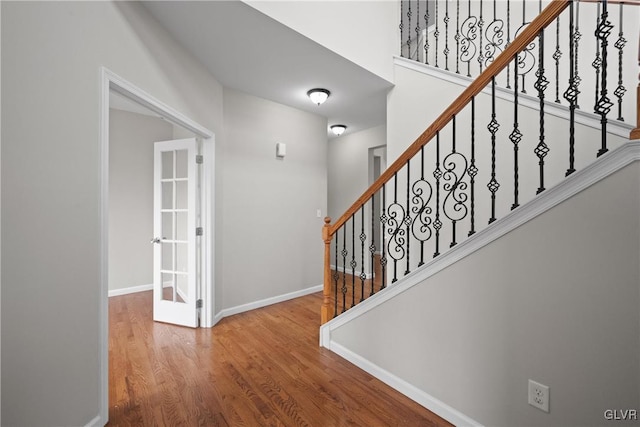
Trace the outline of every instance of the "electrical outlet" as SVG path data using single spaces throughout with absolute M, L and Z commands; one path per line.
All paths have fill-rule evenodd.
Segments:
M 529 379 L 528 386 L 528 403 L 533 406 L 545 412 L 549 413 L 549 387 Z

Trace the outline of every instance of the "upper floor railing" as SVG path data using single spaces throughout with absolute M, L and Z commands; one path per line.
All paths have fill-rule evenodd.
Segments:
M 491 55 L 491 60 L 482 63 L 482 70 L 460 95 L 354 203 L 333 225 L 328 217 L 323 228 L 324 252 L 324 295 L 321 317 L 324 323 L 413 271 L 505 215 L 547 188 L 625 141 L 608 133 L 609 114 L 618 116 L 612 96 L 608 56 L 612 25 L 609 19 L 610 5 L 604 1 L 600 4 L 596 30 L 592 33 L 602 60 L 597 76 L 597 97 L 594 101 L 599 124 L 596 129 L 584 129 L 576 125 L 576 112 L 581 85 L 576 41 L 579 30 L 576 1 L 554 0 L 541 12 Z M 561 121 L 545 112 L 560 96 L 566 104 L 565 115 Z M 554 66 L 553 52 L 557 51 L 559 43 L 566 48 L 567 66 L 558 68 Z M 525 111 L 521 104 L 524 90 L 535 95 L 537 108 Z M 513 89 L 509 99 L 496 96 L 498 83 L 501 79 Z M 559 18 L 567 34 L 558 41 L 557 32 Z M 531 55 L 536 59 L 530 71 L 527 60 Z M 457 70 L 469 71 L 457 63 Z M 531 88 L 522 89 L 532 79 Z M 463 44 L 460 35 L 456 42 Z

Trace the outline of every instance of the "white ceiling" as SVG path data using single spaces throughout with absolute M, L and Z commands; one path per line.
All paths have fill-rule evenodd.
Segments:
M 340 123 L 348 126 L 348 133 L 383 124 L 386 120 L 386 95 L 392 84 L 272 19 L 240 1 L 144 1 L 144 6 L 178 41 L 206 66 L 219 82 L 228 87 L 293 107 L 327 117 L 329 125 Z M 314 105 L 306 95 L 308 89 L 321 87 L 331 90 L 331 97 L 321 106 Z

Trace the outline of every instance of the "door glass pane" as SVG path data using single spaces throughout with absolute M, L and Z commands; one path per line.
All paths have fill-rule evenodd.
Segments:
M 161 209 L 173 209 L 173 190 L 174 182 L 162 182 L 162 198 Z
M 176 150 L 176 173 L 175 178 L 186 178 L 188 170 L 188 161 L 187 163 L 188 155 L 187 157 L 188 151 L 186 150 Z
M 173 219 L 174 213 L 168 212 L 164 212 L 162 215 L 162 236 L 159 237 L 162 239 L 174 240 L 175 238 L 174 234 Z
M 188 186 L 186 181 L 180 181 L 175 183 L 176 185 L 176 209 L 187 209 L 188 198 L 187 190 L 188 192 Z
M 173 247 L 174 243 L 167 243 L 163 242 L 161 245 L 162 259 L 162 263 L 161 270 L 174 271 L 173 258 L 174 254 L 173 253 Z
M 175 283 L 174 279 L 176 275 L 167 273 L 162 273 L 162 300 L 170 301 L 174 301 L 174 293 L 173 291 Z
M 186 241 L 188 239 L 187 220 L 187 212 L 179 212 L 175 214 L 177 219 L 176 224 L 176 240 Z
M 176 302 L 180 302 L 187 303 L 188 301 L 188 275 L 184 274 L 176 274 L 177 289 Z
M 176 243 L 176 267 L 175 271 L 183 272 L 187 272 L 187 263 L 188 253 L 187 255 L 188 243 Z
M 163 179 L 168 179 L 173 178 L 173 151 L 165 151 L 161 153 L 162 171 L 161 175 Z

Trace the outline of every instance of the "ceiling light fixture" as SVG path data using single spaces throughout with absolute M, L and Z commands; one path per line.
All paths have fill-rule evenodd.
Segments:
M 338 136 L 342 135 L 345 131 L 347 127 L 345 125 L 339 124 L 335 124 L 337 125 L 332 125 L 330 128 L 335 135 Z
M 318 105 L 320 105 L 325 102 L 330 95 L 330 91 L 326 89 L 319 88 L 315 88 L 308 91 L 307 94 L 311 101 Z

